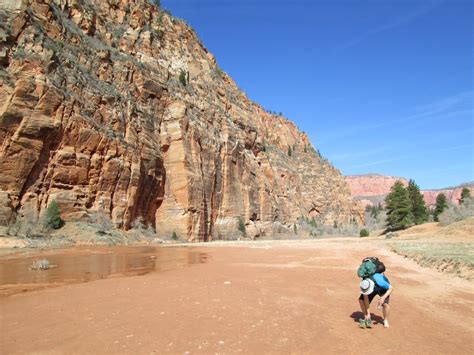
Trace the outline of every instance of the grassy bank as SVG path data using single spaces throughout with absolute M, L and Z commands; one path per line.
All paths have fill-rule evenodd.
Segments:
M 422 266 L 429 267 L 433 267 L 441 271 L 454 274 L 470 280 L 474 279 L 474 243 L 468 242 L 461 243 L 455 242 L 421 242 L 414 241 L 412 242 L 398 241 L 390 244 L 391 250 L 399 254 L 414 260 Z

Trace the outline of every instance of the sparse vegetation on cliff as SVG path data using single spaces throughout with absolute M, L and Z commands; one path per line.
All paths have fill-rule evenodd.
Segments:
M 184 86 L 187 86 L 187 84 L 189 80 L 189 73 L 183 70 L 181 70 L 179 75 L 179 79 L 180 83 Z
M 91 221 L 93 224 L 97 229 L 97 233 L 101 235 L 104 235 L 111 231 L 114 227 L 112 222 L 110 218 L 104 211 L 100 210 L 93 213 L 91 213 L 90 217 Z
M 471 198 L 471 193 L 469 189 L 465 187 L 462 190 L 461 194 L 461 198 L 459 200 L 459 204 L 462 204 L 467 200 Z
M 238 230 L 243 234 L 241 235 L 246 236 L 246 228 L 244 220 L 242 217 L 239 217 L 238 220 Z
M 48 206 L 45 212 L 45 226 L 54 229 L 59 229 L 62 225 L 63 221 L 61 220 L 59 207 L 55 200 L 53 200 Z

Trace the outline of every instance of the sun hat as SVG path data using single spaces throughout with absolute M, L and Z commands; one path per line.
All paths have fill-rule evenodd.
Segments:
M 363 279 L 365 280 L 361 281 L 360 286 L 361 293 L 364 295 L 368 295 L 372 293 L 374 289 L 374 282 L 370 279 Z

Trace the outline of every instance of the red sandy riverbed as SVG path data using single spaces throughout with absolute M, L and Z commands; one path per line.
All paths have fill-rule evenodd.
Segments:
M 206 255 L 205 262 L 160 272 L 151 272 L 141 276 L 117 277 L 83 283 L 71 284 L 0 297 L 1 353 L 95 354 L 114 353 L 150 354 L 157 353 L 360 353 L 472 353 L 474 349 L 473 338 L 473 286 L 471 282 L 419 267 L 415 263 L 368 243 L 332 240 L 326 241 L 239 244 L 230 246 L 190 248 Z M 357 268 L 362 258 L 368 255 L 379 255 L 387 265 L 387 275 L 393 283 L 391 329 L 384 329 L 380 323 L 370 330 L 359 329 L 356 320 L 359 316 Z M 373 304 L 375 319 L 380 321 L 380 313 Z

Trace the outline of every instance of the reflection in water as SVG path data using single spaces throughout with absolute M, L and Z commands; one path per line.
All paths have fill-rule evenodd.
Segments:
M 0 257 L 0 296 L 3 296 L 35 289 L 55 286 L 70 283 L 86 282 L 114 276 L 131 276 L 142 275 L 155 271 L 165 271 L 192 264 L 205 262 L 206 254 L 185 248 L 135 247 L 101 247 L 79 248 L 52 251 L 40 253 L 36 252 L 32 253 L 5 255 Z M 52 267 L 47 270 L 31 270 L 30 267 L 35 259 L 41 259 L 46 258 Z

